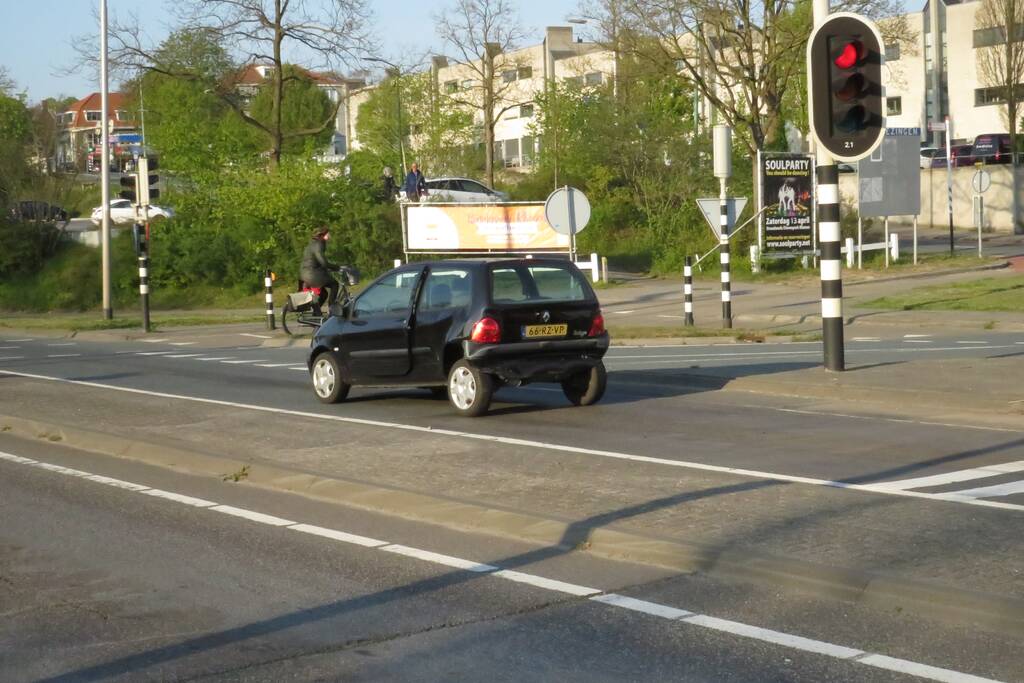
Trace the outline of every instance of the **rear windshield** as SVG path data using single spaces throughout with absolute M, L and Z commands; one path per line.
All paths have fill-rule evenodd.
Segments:
M 495 303 L 517 303 L 537 301 L 582 301 L 588 298 L 589 290 L 579 271 L 570 265 L 550 264 L 529 265 L 523 264 L 513 264 L 506 266 L 496 266 L 492 269 L 491 282 L 491 300 Z

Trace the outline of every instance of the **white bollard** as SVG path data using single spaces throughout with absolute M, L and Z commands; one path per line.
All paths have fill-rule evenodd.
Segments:
M 846 249 L 846 263 L 847 267 L 852 269 L 854 265 L 855 255 L 854 239 L 851 236 L 845 239 Z
M 890 233 L 890 251 L 891 259 L 895 261 L 899 260 L 899 237 L 898 233 Z
M 758 245 L 754 244 L 750 246 L 750 260 L 752 273 L 756 274 L 760 273 L 760 251 Z
M 393 267 L 397 268 L 401 266 L 403 264 L 402 263 L 401 259 L 395 259 L 394 261 L 394 265 Z
M 607 257 L 601 257 L 601 274 L 602 280 L 606 285 L 608 282 L 608 262 Z
M 591 257 L 592 281 L 596 283 L 599 281 L 600 277 L 599 261 L 597 253 L 591 253 Z

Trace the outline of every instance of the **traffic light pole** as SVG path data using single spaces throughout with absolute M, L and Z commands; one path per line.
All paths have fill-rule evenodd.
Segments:
M 818 209 L 817 213 L 819 242 L 821 253 L 820 267 L 823 340 L 825 369 L 832 371 L 845 371 L 843 320 L 842 306 L 841 243 L 838 168 L 831 154 L 821 145 L 815 145 Z M 814 26 L 822 24 L 829 15 L 829 0 L 813 0 Z
M 108 93 L 107 34 L 108 30 L 107 7 L 107 0 L 100 0 L 100 74 L 101 96 L 101 160 L 100 175 L 102 211 L 101 225 L 102 303 L 104 319 L 111 320 L 113 316 L 111 297 L 111 241 L 109 179 L 109 157 L 110 151 Z

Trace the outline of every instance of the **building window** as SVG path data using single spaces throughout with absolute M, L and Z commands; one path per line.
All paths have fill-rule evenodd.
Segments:
M 86 121 L 101 121 L 101 111 L 91 110 L 86 112 Z
M 534 104 L 527 104 L 519 106 L 519 116 L 522 118 L 531 118 L 534 114 Z
M 1005 87 L 1000 86 L 975 89 L 975 106 L 983 106 L 1000 104 L 1004 104 L 1007 100 Z M 1017 84 L 1015 88 L 1018 101 L 1024 101 L 1024 84 Z
M 900 47 L 899 43 L 885 45 L 885 61 L 896 61 L 900 59 Z
M 902 114 L 902 104 L 901 97 L 886 97 L 887 111 L 887 116 L 898 116 Z
M 973 47 L 978 48 L 989 47 L 1006 43 L 1005 39 L 1006 33 L 1005 27 L 996 27 L 975 29 L 973 32 Z M 1024 41 L 1024 26 L 1017 26 L 1015 42 Z
M 587 86 L 596 86 L 600 85 L 603 81 L 603 74 L 600 72 L 593 72 L 585 74 L 585 82 Z
M 534 158 L 534 154 L 535 138 L 532 136 L 523 136 L 521 146 L 522 165 L 532 165 Z
M 519 67 L 517 75 L 519 80 L 527 79 L 531 79 L 533 76 L 533 71 L 532 66 L 526 66 L 524 67 Z
M 574 87 L 578 88 L 583 86 L 583 77 L 577 77 L 566 77 L 564 80 L 565 84 L 570 87 Z
M 474 81 L 470 79 L 468 79 L 463 81 L 462 80 L 461 87 L 463 90 L 468 90 L 472 88 L 474 83 Z
M 455 93 L 458 91 L 459 87 L 458 81 L 453 80 L 445 82 L 444 86 L 447 93 Z
M 515 81 L 517 77 L 517 70 L 507 70 L 502 72 L 502 80 L 506 83 L 510 83 Z

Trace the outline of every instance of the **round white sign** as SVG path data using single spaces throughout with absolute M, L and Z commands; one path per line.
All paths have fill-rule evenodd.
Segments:
M 564 235 L 569 235 L 582 232 L 590 220 L 591 210 L 589 201 L 580 190 L 567 186 L 556 190 L 550 194 L 545 203 L 545 218 L 555 231 Z
M 978 170 L 974 175 L 972 179 L 972 186 L 975 193 L 985 193 L 989 188 L 991 184 L 991 175 L 988 171 L 982 170 Z

